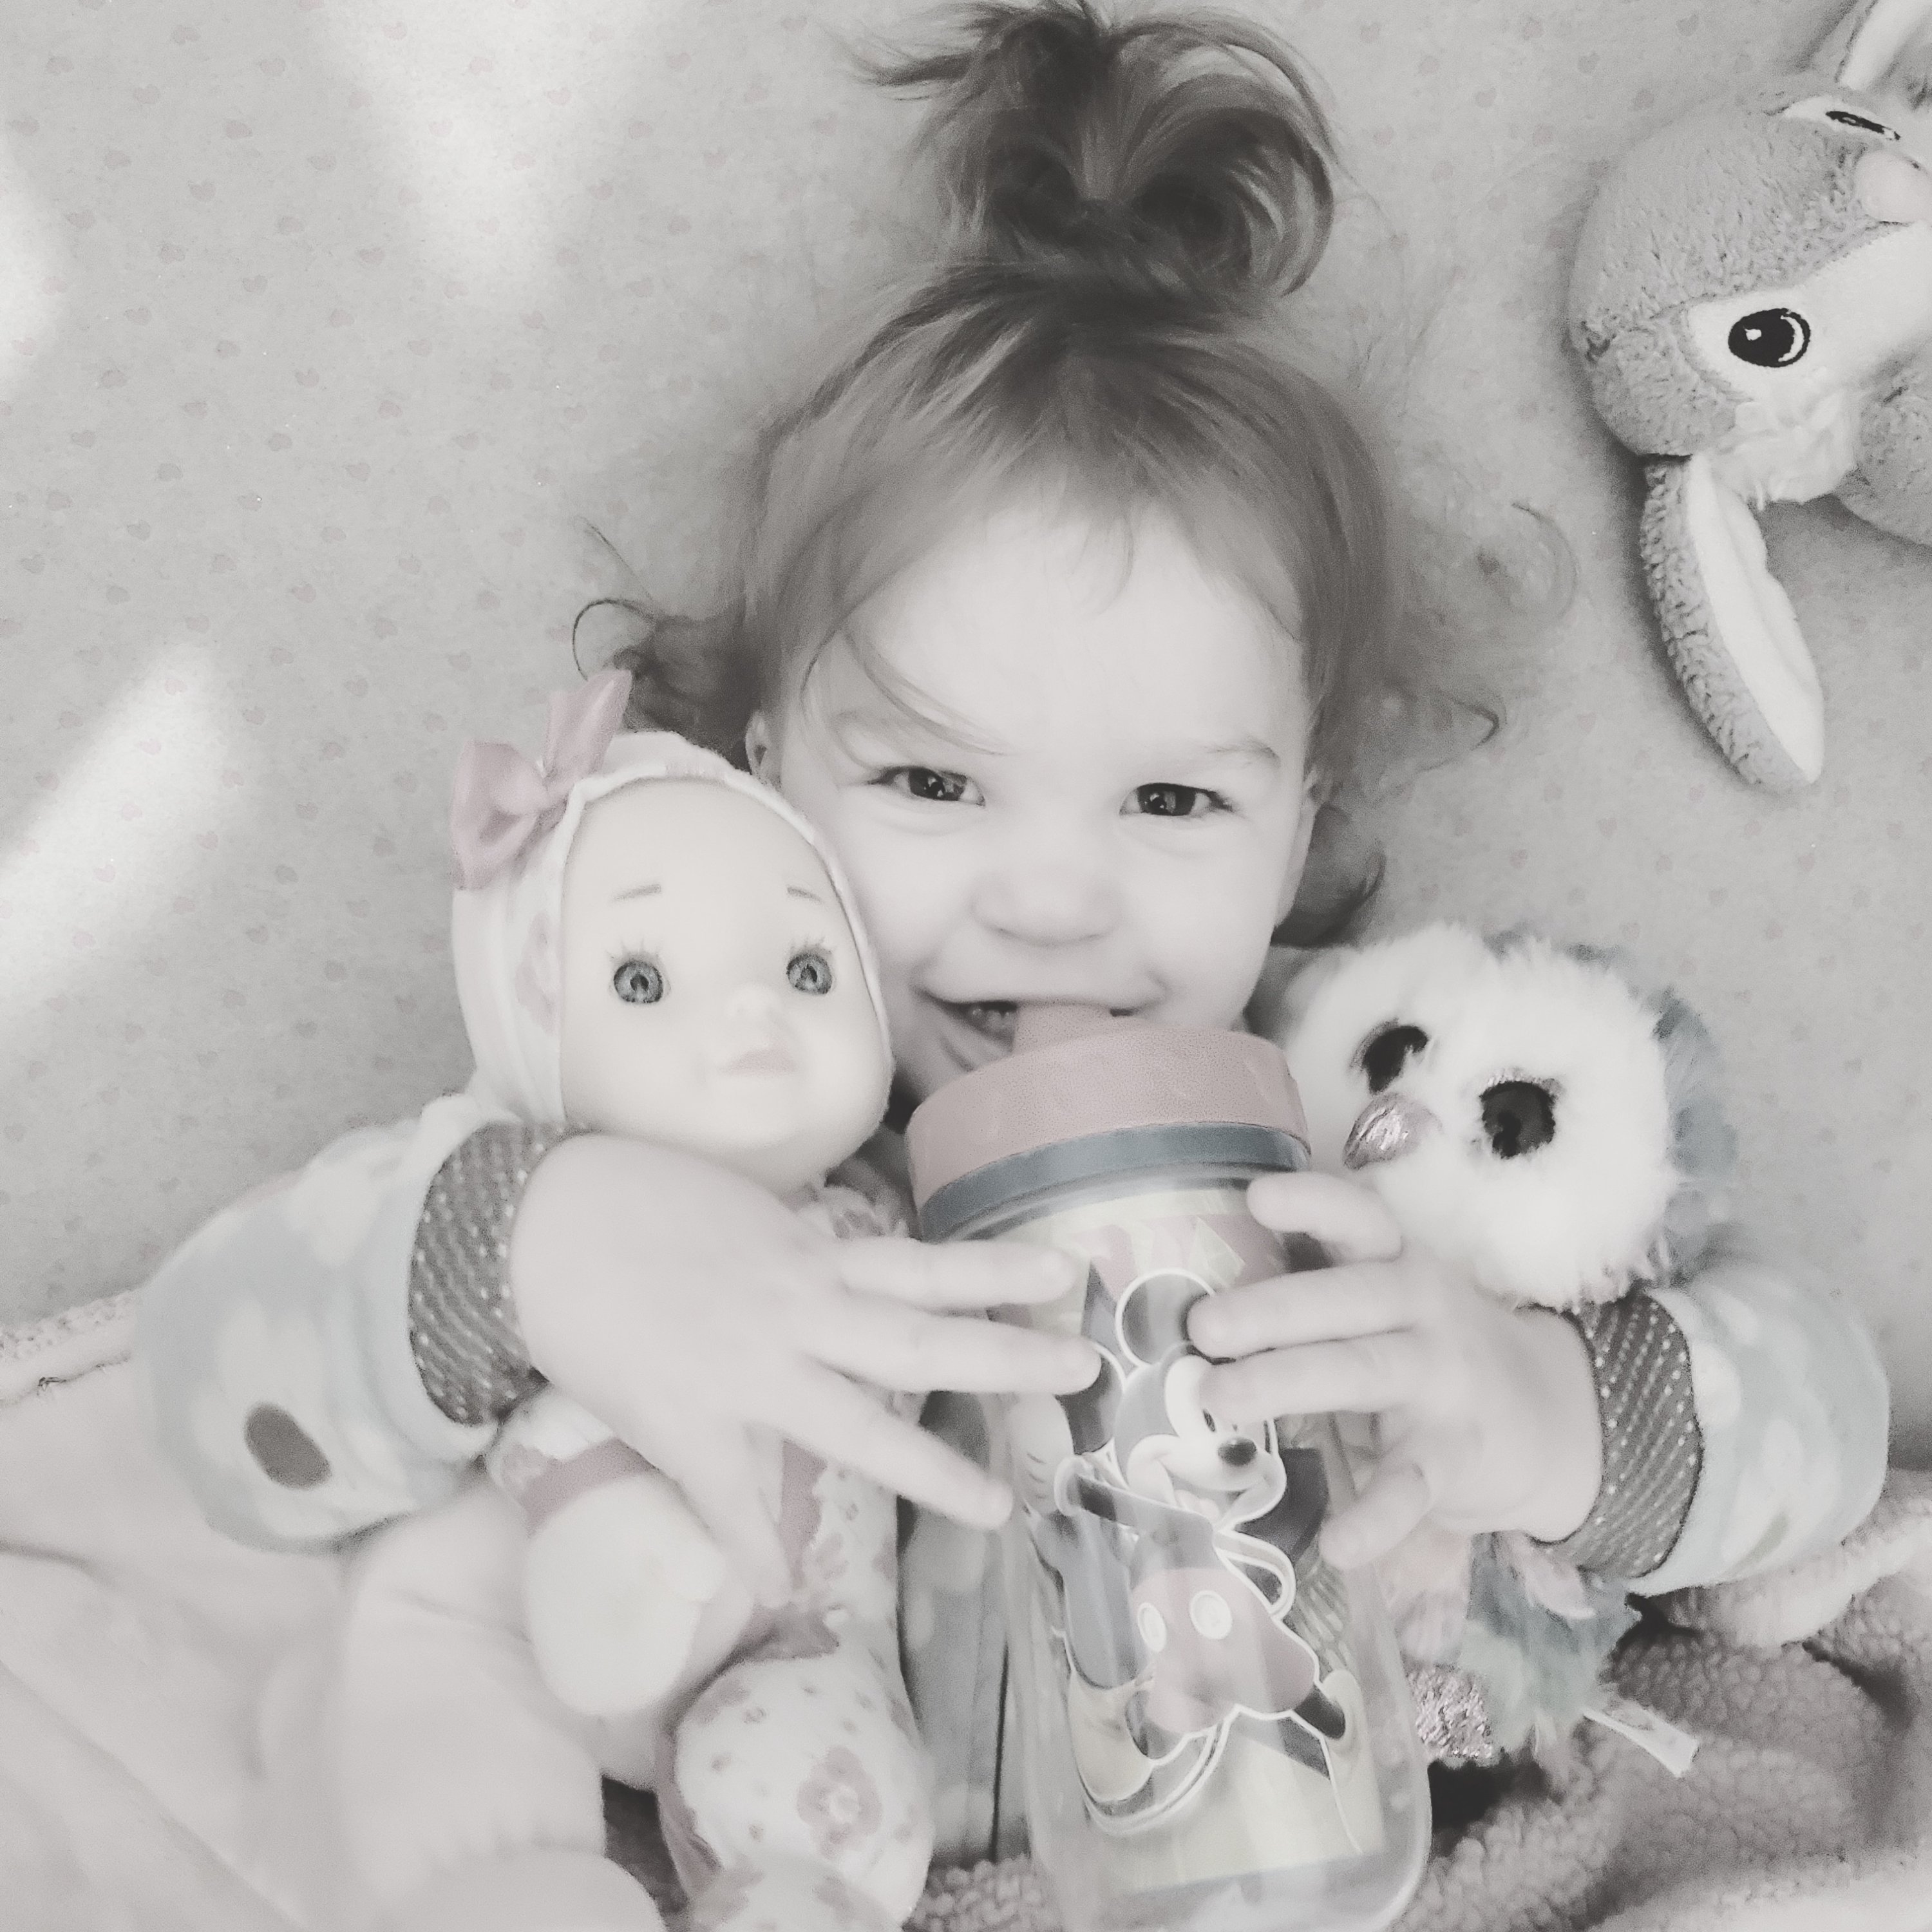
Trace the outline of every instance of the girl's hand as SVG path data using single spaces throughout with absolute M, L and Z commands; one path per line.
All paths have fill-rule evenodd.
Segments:
M 1322 1534 L 1324 1554 L 1344 1568 L 1373 1561 L 1426 1517 L 1459 1534 L 1514 1528 L 1552 1541 L 1573 1532 L 1591 1510 L 1602 1475 L 1600 1426 L 1588 1354 L 1573 1325 L 1546 1310 L 1507 1308 L 1423 1252 L 1409 1250 L 1378 1197 L 1359 1183 L 1312 1173 L 1262 1177 L 1248 1191 L 1250 1210 L 1269 1228 L 1318 1240 L 1334 1264 L 1248 1284 L 1211 1297 L 1193 1310 L 1190 1332 L 1195 1345 L 1219 1364 L 1203 1381 L 1202 1399 L 1214 1414 L 1249 1423 L 1297 1412 L 1362 1412 L 1377 1418 L 1380 1460 L 1355 1503 L 1331 1517 Z
M 1071 1392 L 1090 1383 L 1098 1364 L 1089 1343 L 977 1318 L 990 1307 L 1048 1301 L 1074 1286 L 1074 1264 L 1066 1254 L 1012 1243 L 928 1246 L 906 1238 L 836 1240 L 817 1232 L 764 1189 L 709 1161 L 652 1144 L 585 1134 L 560 1143 L 544 1157 L 527 1183 L 511 1233 L 508 1272 L 517 1314 L 532 1364 L 672 1480 L 759 1594 L 776 1598 L 788 1588 L 788 1569 L 758 1483 L 754 1433 L 766 1429 L 960 1521 L 991 1528 L 1004 1520 L 1010 1492 L 918 1426 L 887 1411 L 854 1380 L 902 1391 Z

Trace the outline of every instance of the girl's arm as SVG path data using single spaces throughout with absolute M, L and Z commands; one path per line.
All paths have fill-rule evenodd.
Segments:
M 166 1262 L 142 1292 L 136 1354 L 158 1442 L 213 1524 L 242 1540 L 272 1547 L 317 1547 L 449 1495 L 492 1433 L 510 1376 L 484 1301 L 469 1304 L 448 1289 L 465 1249 L 501 1242 L 503 1224 L 530 1165 L 556 1136 L 496 1121 L 466 1095 L 439 1100 L 414 1120 L 345 1136 L 296 1174 L 280 1178 L 217 1214 Z M 480 1156 L 497 1178 L 495 1224 L 464 1183 Z
M 1334 1408 L 1376 1416 L 1383 1453 L 1360 1497 L 1324 1531 L 1324 1548 L 1344 1564 L 1373 1560 L 1426 1516 L 1457 1533 L 1516 1528 L 1546 1540 L 1578 1566 L 1634 1578 L 1646 1594 L 1744 1574 L 1802 1558 L 1844 1535 L 1868 1510 L 1883 1478 L 1887 1432 L 1886 1384 L 1872 1346 L 1848 1304 L 1756 1262 L 1732 1238 L 1689 1283 L 1628 1298 L 1579 1324 L 1542 1310 L 1508 1310 L 1405 1244 L 1385 1208 L 1366 1187 L 1321 1174 L 1268 1176 L 1250 1187 L 1250 1205 L 1266 1226 L 1322 1241 L 1336 1264 L 1241 1287 L 1204 1302 L 1190 1321 L 1196 1345 L 1220 1360 L 1202 1390 L 1213 1411 L 1239 1419 Z
M 1652 1567 L 1626 1571 L 1645 1595 L 1748 1576 L 1804 1559 L 1843 1539 L 1871 1510 L 1886 1474 L 1889 1394 L 1883 1368 L 1861 1320 L 1842 1293 L 1763 1262 L 1732 1232 L 1694 1278 L 1653 1295 L 1680 1339 L 1694 1412 L 1697 1468 L 1676 1529 Z M 1632 1406 L 1618 1403 L 1616 1387 L 1604 1407 L 1607 1472 L 1615 1481 L 1622 1461 L 1613 1441 L 1619 1426 L 1640 1436 L 1643 1418 Z M 1617 1498 L 1605 1495 L 1599 1504 L 1615 1510 Z
M 415 1122 L 346 1136 L 302 1171 L 218 1214 L 162 1268 L 144 1292 L 139 1348 L 160 1441 L 212 1522 L 239 1539 L 275 1547 L 314 1547 L 449 1496 L 540 1370 L 678 1484 L 708 1528 L 762 1590 L 785 1588 L 784 1562 L 758 1482 L 754 1440 L 770 1428 L 928 1506 L 989 1525 L 1009 1506 L 1004 1486 L 851 1386 L 854 1376 L 897 1390 L 1071 1390 L 1093 1379 L 1089 1344 L 976 1318 L 980 1310 L 1052 1299 L 1067 1288 L 1066 1258 L 1017 1246 L 930 1249 L 898 1238 L 838 1240 L 808 1227 L 763 1189 L 705 1160 L 644 1142 L 520 1126 L 458 1095 L 435 1103 Z

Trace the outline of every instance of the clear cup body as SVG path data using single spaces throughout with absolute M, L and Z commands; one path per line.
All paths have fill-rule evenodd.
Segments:
M 1064 1247 L 1087 1261 L 1086 1282 L 1058 1304 L 1020 1316 L 1033 1326 L 1088 1335 L 1106 1353 L 1105 1372 L 1081 1396 L 1012 1398 L 995 1415 L 996 1454 L 1019 1500 L 1003 1536 L 1002 1558 L 1030 1838 L 1070 1932 L 1374 1932 L 1392 1922 L 1414 1889 L 1430 1832 L 1426 1781 L 1398 1652 L 1372 1576 L 1327 1564 L 1316 1542 L 1322 1521 L 1353 1491 L 1331 1419 L 1292 1417 L 1242 1430 L 1208 1413 L 1197 1391 L 1206 1363 L 1186 1344 L 1184 1318 L 1196 1298 L 1287 1270 L 1283 1244 L 1245 1210 L 1251 1168 L 1174 1167 L 1047 1189 L 988 1210 L 952 1237 L 1018 1240 Z

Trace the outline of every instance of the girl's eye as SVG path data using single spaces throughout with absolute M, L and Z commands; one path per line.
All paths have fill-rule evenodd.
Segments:
M 962 801 L 970 787 L 970 782 L 960 775 L 940 772 L 926 767 L 908 766 L 895 768 L 882 775 L 882 782 L 914 798 L 926 802 L 950 804 Z
M 1213 792 L 1202 788 L 1172 783 L 1158 783 L 1138 786 L 1134 794 L 1136 811 L 1148 815 L 1181 818 L 1202 816 L 1224 806 L 1225 802 Z
M 630 958 L 620 963 L 613 975 L 613 987 L 619 998 L 629 1004 L 655 1004 L 663 998 L 666 988 L 663 972 L 652 961 Z
M 788 962 L 788 978 L 790 986 L 804 994 L 827 994 L 833 986 L 832 968 L 829 960 L 820 952 L 808 950 L 799 952 Z
M 1511 1081 L 1491 1085 L 1480 1096 L 1484 1126 L 1493 1151 L 1503 1160 L 1514 1159 L 1550 1142 L 1556 1130 L 1554 1098 L 1549 1089 L 1534 1082 Z
M 1779 307 L 1751 313 L 1736 321 L 1729 332 L 1726 345 L 1732 356 L 1755 366 L 1772 368 L 1786 367 L 1800 360 L 1808 350 L 1811 338 L 1810 326 L 1802 314 Z
M 1424 1030 L 1412 1024 L 1396 1024 L 1384 1028 L 1370 1039 L 1362 1050 L 1360 1062 L 1371 1093 L 1378 1094 L 1384 1091 L 1402 1072 L 1410 1057 L 1426 1048 L 1430 1037 Z

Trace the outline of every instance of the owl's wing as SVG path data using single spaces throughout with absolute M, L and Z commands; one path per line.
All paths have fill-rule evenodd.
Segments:
M 1750 508 L 1718 479 L 1707 456 L 1652 461 L 1639 543 L 1650 595 L 1669 656 L 1691 706 L 1721 751 L 1747 778 L 1772 789 L 1792 790 L 1814 782 L 1822 768 L 1822 694 L 1790 598 L 1768 571 L 1763 538 Z

